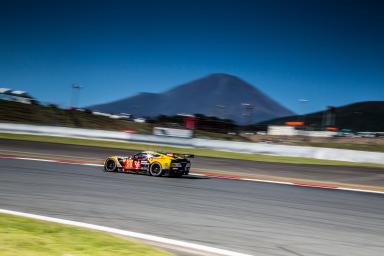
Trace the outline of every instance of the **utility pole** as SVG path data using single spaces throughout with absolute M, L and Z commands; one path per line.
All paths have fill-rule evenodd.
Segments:
M 304 127 L 305 125 L 306 113 L 305 115 L 306 108 L 305 110 L 306 104 L 310 101 L 307 99 L 300 99 L 298 100 L 301 106 L 302 116 L 302 120 Z
M 216 116 L 220 119 L 224 119 L 225 113 L 225 106 L 223 105 L 217 104 L 216 107 L 217 108 L 217 112 L 218 116 Z
M 244 111 L 243 115 L 246 121 L 246 123 L 247 125 L 251 125 L 252 121 L 252 114 L 254 106 L 250 103 L 244 103 L 240 104 L 244 107 Z
M 75 108 L 79 105 L 78 104 L 79 99 L 80 91 L 83 87 L 77 84 L 72 84 L 71 89 L 72 89 L 71 102 L 71 108 Z
M 336 110 L 336 108 L 332 106 L 327 106 L 325 111 L 323 113 L 323 117 L 322 124 L 323 128 L 334 126 L 335 126 Z

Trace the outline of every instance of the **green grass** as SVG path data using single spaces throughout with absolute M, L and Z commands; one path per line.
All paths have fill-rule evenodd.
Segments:
M 95 115 L 88 112 L 76 111 L 69 111 L 52 106 L 45 106 L 24 104 L 16 102 L 0 100 L 0 120 L 13 123 L 31 124 L 38 125 L 47 125 L 82 128 L 112 130 L 136 130 L 142 133 L 152 133 L 152 126 L 147 123 L 136 123 L 131 121 L 112 119 L 108 117 Z
M 164 151 L 178 153 L 185 153 L 194 154 L 198 156 L 246 160 L 269 162 L 300 164 L 334 165 L 341 166 L 356 166 L 373 167 L 384 168 L 384 165 L 365 163 L 359 163 L 339 161 L 314 159 L 310 158 L 294 157 L 274 156 L 258 154 L 248 154 L 213 150 L 200 148 L 184 148 L 164 146 L 143 144 L 126 142 L 121 142 L 105 141 L 85 139 L 59 137 L 35 135 L 17 134 L 10 134 L 0 133 L 0 139 L 10 139 L 34 141 L 67 144 L 79 145 L 95 147 L 112 148 L 135 150 L 139 151 L 143 150 Z
M 110 256 L 125 255 L 132 255 L 138 256 L 143 255 L 166 256 L 171 254 L 134 242 L 106 233 L 100 232 L 53 223 L 4 214 L 0 214 L 0 256 L 23 255 L 32 256 L 43 256 L 47 255 L 52 256 L 74 256 L 91 255 L 98 256 L 106 255 Z

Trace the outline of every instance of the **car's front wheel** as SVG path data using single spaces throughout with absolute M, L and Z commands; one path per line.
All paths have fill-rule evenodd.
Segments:
M 115 172 L 117 171 L 117 167 L 116 163 L 113 159 L 109 159 L 105 162 L 104 169 L 107 172 Z
M 158 177 L 163 175 L 163 170 L 160 164 L 158 163 L 154 163 L 150 166 L 149 170 L 149 174 L 152 176 L 154 176 Z

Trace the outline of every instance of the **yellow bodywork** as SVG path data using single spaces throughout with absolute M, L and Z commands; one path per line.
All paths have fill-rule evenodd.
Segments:
M 168 170 L 171 166 L 172 160 L 180 159 L 184 159 L 184 157 L 175 154 L 167 153 L 162 153 L 150 151 L 145 151 L 140 153 L 142 153 L 148 156 L 146 159 L 135 159 L 132 155 L 131 157 L 111 156 L 107 158 L 104 164 L 105 165 L 108 160 L 113 160 L 118 168 L 124 170 L 146 170 L 145 166 L 143 166 L 142 162 L 147 162 L 147 167 L 154 163 L 160 164 L 163 170 Z

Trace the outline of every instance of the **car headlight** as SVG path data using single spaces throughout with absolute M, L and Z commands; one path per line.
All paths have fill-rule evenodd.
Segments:
M 181 167 L 183 166 L 179 163 L 172 163 L 171 166 L 174 167 Z
M 187 162 L 186 167 L 190 167 L 191 165 L 192 164 L 188 163 Z

